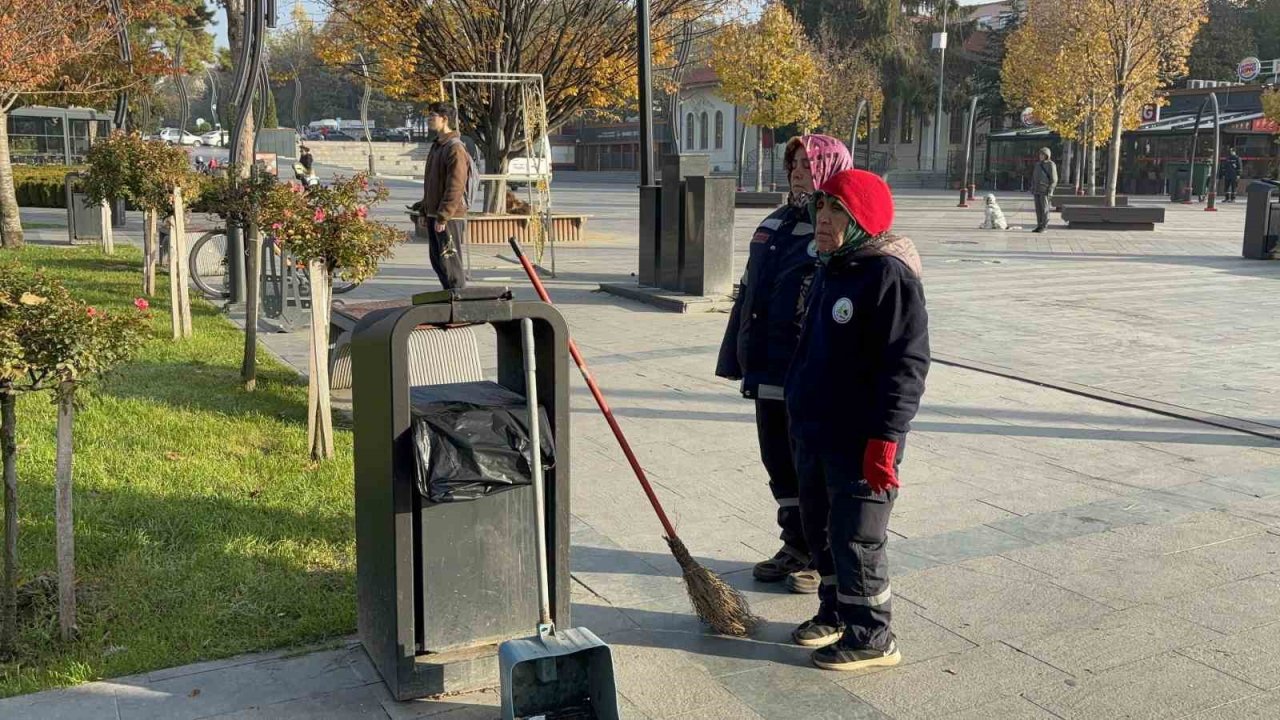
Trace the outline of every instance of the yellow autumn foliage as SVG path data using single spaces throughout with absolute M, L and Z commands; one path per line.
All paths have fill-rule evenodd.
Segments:
M 722 98 L 746 109 L 745 123 L 763 127 L 780 127 L 795 123 L 803 133 L 816 126 L 820 120 L 823 103 L 822 70 L 802 27 L 780 2 L 770 2 L 754 23 L 729 23 L 713 38 L 710 65 L 720 78 Z

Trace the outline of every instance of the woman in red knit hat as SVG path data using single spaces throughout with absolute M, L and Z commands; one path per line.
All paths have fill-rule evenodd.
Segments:
M 820 267 L 808 294 L 805 320 L 796 354 L 786 377 L 785 396 L 799 479 L 802 522 L 821 579 L 818 614 L 792 632 L 795 643 L 814 648 L 813 663 L 824 669 L 849 670 L 897 664 L 901 658 L 891 630 L 891 594 L 886 556 L 887 526 L 899 484 L 897 473 L 910 423 L 919 406 L 930 361 L 928 327 L 919 256 L 911 240 L 890 233 L 894 209 L 890 189 L 878 175 L 860 170 L 847 170 L 834 175 L 815 192 L 813 204 Z

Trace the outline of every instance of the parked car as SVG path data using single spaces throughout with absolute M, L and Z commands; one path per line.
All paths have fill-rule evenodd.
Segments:
M 371 141 L 384 142 L 390 138 L 387 129 L 376 127 L 369 130 Z M 357 132 L 357 136 L 363 137 L 363 132 Z
M 387 140 L 400 142 L 412 139 L 412 128 L 395 128 L 387 131 Z
M 545 177 L 549 179 L 552 171 L 551 162 L 551 148 L 549 140 L 544 137 L 540 148 L 534 150 L 530 157 L 526 157 L 523 150 L 514 152 L 508 160 L 507 170 L 509 185 L 519 187 L 533 177 Z
M 227 130 L 214 130 L 200 135 L 200 144 L 209 147 L 223 147 L 229 144 L 230 134 Z
M 312 130 L 305 133 L 304 139 L 310 141 L 321 141 L 325 139 L 325 134 L 318 130 Z
M 346 132 L 336 130 L 332 130 L 325 134 L 324 139 L 328 141 L 354 141 L 358 139 L 352 135 L 346 133 Z
M 170 144 L 193 145 L 197 145 L 201 144 L 201 138 L 197 135 L 174 128 L 163 128 L 159 133 L 158 138 L 163 141 Z

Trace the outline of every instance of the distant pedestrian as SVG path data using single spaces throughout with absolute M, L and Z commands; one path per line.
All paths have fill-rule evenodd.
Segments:
M 820 264 L 811 289 L 798 350 L 785 379 L 785 397 L 798 472 L 805 532 L 812 537 L 820 527 L 829 538 L 829 550 L 814 552 L 821 579 L 818 614 L 792 631 L 793 642 L 816 649 L 811 660 L 823 669 L 849 670 L 896 665 L 901 659 L 891 627 L 891 592 L 886 551 L 888 524 L 900 484 L 898 473 L 910 424 L 918 409 L 930 363 L 928 325 L 919 256 L 911 240 L 889 233 L 895 209 L 889 188 L 880 177 L 867 171 L 847 170 L 832 177 L 815 193 L 816 243 Z
M 777 522 L 781 529 L 782 548 L 772 557 L 755 564 L 753 576 L 761 582 L 785 581 L 792 592 L 817 593 L 819 581 L 802 525 L 799 492 L 784 404 L 782 386 L 799 338 L 802 315 L 801 295 L 815 271 L 817 254 L 809 205 L 814 188 L 838 172 L 853 167 L 849 152 L 841 141 L 825 135 L 807 135 L 789 140 L 783 157 L 791 188 L 787 203 L 770 214 L 754 231 L 745 272 L 725 330 L 716 370 L 718 376 L 742 381 L 742 396 L 755 401 L 756 426 L 762 462 L 769 477 L 769 487 L 777 505 Z
M 456 129 L 457 109 L 446 101 L 432 104 L 427 118 L 429 129 L 436 134 L 426 162 L 423 203 L 421 207 L 429 237 L 429 255 L 431 263 L 444 289 L 462 289 L 466 280 L 461 254 L 465 238 L 465 218 L 468 210 L 469 190 L 479 178 L 471 176 L 473 161 Z
M 314 157 L 311 149 L 306 145 L 304 144 L 300 146 L 300 151 L 299 162 L 306 171 L 307 176 L 313 174 Z
M 1045 147 L 1039 150 L 1039 160 L 1033 168 L 1032 177 L 1032 190 L 1034 198 L 1037 221 L 1036 226 L 1033 232 L 1040 233 L 1046 229 L 1049 221 L 1049 200 L 1052 196 L 1058 183 L 1058 174 L 1056 165 L 1051 158 L 1051 152 L 1049 148 Z
M 1220 174 L 1224 182 L 1224 202 L 1235 202 L 1236 189 L 1241 173 L 1241 161 L 1235 148 L 1230 148 L 1228 156 L 1224 162 L 1220 170 Z

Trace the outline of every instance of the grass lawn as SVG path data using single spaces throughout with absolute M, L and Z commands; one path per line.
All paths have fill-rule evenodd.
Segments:
M 132 362 L 83 391 L 75 425 L 74 503 L 82 639 L 67 645 L 57 640 L 56 598 L 27 611 L 18 660 L 0 665 L 0 697 L 347 634 L 355 630 L 352 458 L 350 430 L 337 430 L 337 458 L 319 465 L 308 461 L 306 442 L 306 387 L 293 372 L 260 350 L 258 391 L 246 394 L 238 382 L 244 335 L 207 304 L 193 300 L 194 339 L 169 341 L 167 276 L 160 276 L 160 296 L 152 299 L 157 335 Z M 19 399 L 20 562 L 23 582 L 54 573 L 54 408 L 48 394 Z M 128 246 L 108 258 L 94 248 L 29 247 L 1 255 L 60 277 L 75 294 L 101 308 L 129 310 L 141 287 L 141 255 Z

